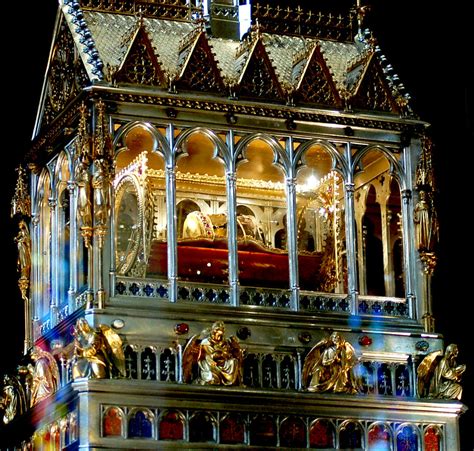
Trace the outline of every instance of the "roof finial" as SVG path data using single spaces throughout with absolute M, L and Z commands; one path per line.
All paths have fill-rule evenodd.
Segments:
M 366 5 L 362 5 L 362 0 L 356 0 L 356 6 L 355 11 L 357 16 L 358 26 L 358 34 L 357 34 L 360 40 L 362 37 L 362 28 L 363 20 L 365 16 L 370 9 L 370 6 Z

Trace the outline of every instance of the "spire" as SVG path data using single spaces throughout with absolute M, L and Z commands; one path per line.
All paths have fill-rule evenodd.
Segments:
M 357 35 L 359 41 L 363 39 L 363 34 L 362 29 L 364 18 L 367 13 L 370 9 L 370 5 L 362 5 L 362 0 L 356 0 L 356 6 L 355 10 L 357 17 L 358 27 L 358 31 Z

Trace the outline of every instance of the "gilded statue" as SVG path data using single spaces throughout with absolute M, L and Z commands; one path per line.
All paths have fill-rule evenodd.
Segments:
M 416 241 L 418 249 L 425 250 L 430 248 L 432 231 L 430 208 L 427 197 L 427 193 L 420 189 L 419 196 L 419 200 L 414 209 L 414 217 L 416 237 Z
M 31 240 L 28 227 L 24 220 L 20 220 L 19 225 L 19 229 L 18 233 L 14 239 L 15 243 L 17 244 L 18 254 L 17 264 L 20 275 L 20 279 L 27 281 L 29 281 L 31 266 Z
M 109 196 L 109 183 L 104 160 L 97 159 L 94 163 L 96 171 L 92 179 L 92 186 L 94 190 L 93 194 L 94 202 L 94 222 L 96 226 L 105 227 L 108 220 L 110 207 Z
M 76 171 L 76 178 L 78 190 L 77 203 L 77 210 L 79 226 L 82 228 L 86 227 L 87 228 L 92 227 L 92 214 L 91 191 L 91 184 L 90 175 L 88 169 L 87 162 L 79 161 Z
M 462 390 L 461 379 L 466 369 L 466 364 L 457 365 L 456 360 L 459 352 L 457 344 L 451 344 L 446 347 L 444 355 L 442 350 L 432 352 L 426 356 L 420 364 L 417 370 L 418 380 L 418 392 L 420 397 L 448 399 L 455 399 L 460 400 L 462 395 Z
M 216 321 L 211 328 L 203 331 L 200 335 L 196 335 L 192 337 L 186 346 L 183 353 L 183 377 L 185 382 L 191 382 L 194 373 L 193 371 L 197 366 L 197 377 L 194 382 L 203 385 L 240 385 L 241 381 L 241 374 L 243 355 L 243 351 L 236 336 L 225 338 L 225 327 L 223 321 Z
M 318 342 L 309 352 L 305 360 L 303 370 L 303 383 L 307 388 L 308 391 L 319 392 L 324 392 L 345 393 L 354 394 L 360 391 L 360 381 L 354 372 L 354 368 L 358 361 L 355 351 L 352 345 L 343 338 L 339 332 L 333 332 L 330 336 Z
M 24 413 L 27 407 L 26 396 L 24 389 L 22 385 L 16 376 L 4 375 L 3 386 L 1 396 L 2 397 L 1 402 L 2 420 L 4 424 L 10 423 L 16 416 Z
M 122 346 L 122 339 L 109 327 L 102 324 L 95 329 L 90 326 L 87 320 L 79 317 L 74 328 L 74 354 L 72 370 L 72 375 L 73 379 L 85 377 L 98 379 L 118 377 L 125 377 L 125 358 Z
M 31 376 L 30 406 L 33 406 L 58 390 L 59 386 L 59 370 L 55 359 L 51 354 L 43 350 L 39 346 L 34 346 L 30 351 L 30 357 L 34 364 L 28 364 L 28 370 Z

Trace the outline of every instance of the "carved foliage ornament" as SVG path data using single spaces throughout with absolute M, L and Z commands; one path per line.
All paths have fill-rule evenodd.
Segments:
M 64 20 L 60 27 L 53 50 L 50 65 L 47 81 L 47 99 L 46 97 L 43 118 L 43 124 L 49 124 L 57 116 L 72 99 L 78 95 L 83 87 L 88 84 L 89 80 L 80 57 L 76 51 L 75 44 L 67 25 Z

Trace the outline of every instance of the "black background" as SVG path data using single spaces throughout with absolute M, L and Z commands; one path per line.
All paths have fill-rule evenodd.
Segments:
M 432 134 L 435 144 L 435 161 L 438 190 L 440 225 L 440 238 L 439 261 L 433 287 L 434 309 L 437 331 L 444 334 L 447 343 L 458 343 L 460 348 L 459 363 L 468 363 L 468 369 L 463 379 L 464 390 L 463 401 L 474 410 L 474 351 L 472 302 L 473 235 L 471 197 L 474 175 L 472 156 L 474 149 L 473 114 L 473 92 L 474 76 L 472 65 L 474 39 L 468 31 L 467 6 L 459 0 L 442 3 L 424 0 L 372 0 L 366 23 L 374 33 L 383 52 L 412 96 L 412 106 L 420 118 L 432 124 Z M 9 219 L 10 205 L 16 178 L 14 170 L 29 147 L 51 42 L 57 3 L 53 0 L 22 2 L 5 1 L 2 5 L 3 24 L 11 24 L 10 32 L 4 31 L 0 49 L 3 99 L 2 105 L 1 140 L 0 253 L 2 257 L 2 290 L 0 333 L 0 374 L 14 369 L 23 347 L 23 308 L 16 284 L 16 250 L 13 240 L 17 230 L 14 222 Z M 474 416 L 471 410 L 461 417 L 462 450 L 474 450 L 473 428 Z M 310 5 L 313 10 L 323 9 L 327 4 L 344 9 L 351 1 L 324 1 L 299 1 L 302 6 Z M 284 5 L 283 1 L 270 2 Z M 297 0 L 286 4 L 298 4 Z

